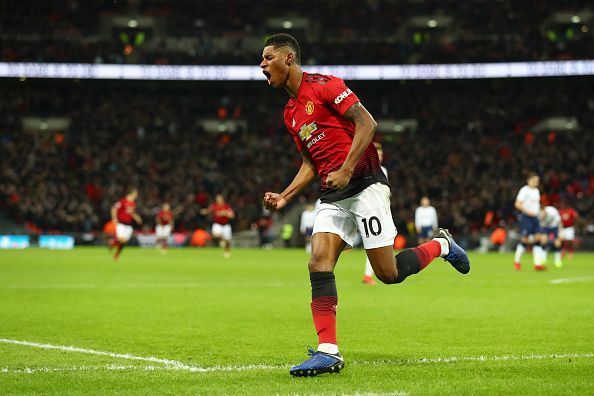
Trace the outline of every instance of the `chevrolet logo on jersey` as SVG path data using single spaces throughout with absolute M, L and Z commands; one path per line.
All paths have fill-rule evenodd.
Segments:
M 310 139 L 312 135 L 313 132 L 317 131 L 317 125 L 313 122 L 309 124 L 305 124 L 300 128 L 299 132 L 299 136 L 302 141 L 306 141 Z

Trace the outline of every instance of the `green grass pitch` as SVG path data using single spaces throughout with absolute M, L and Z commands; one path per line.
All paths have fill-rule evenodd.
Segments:
M 311 317 L 307 256 L 302 250 L 235 250 L 227 261 L 219 249 L 178 249 L 161 256 L 157 250 L 127 248 L 116 264 L 104 248 L 77 248 L 71 251 L 42 250 L 0 251 L 0 394 L 415 394 L 594 394 L 594 254 L 578 254 L 561 269 L 550 266 L 547 272 L 532 271 L 527 254 L 523 271 L 514 272 L 511 254 L 471 254 L 472 271 L 464 277 L 440 259 L 433 262 L 427 269 L 400 285 L 365 286 L 360 282 L 364 264 L 364 251 L 357 250 L 343 254 L 336 270 L 339 297 L 338 320 L 339 343 L 347 365 L 341 373 L 310 378 L 291 378 L 287 368 L 306 359 L 306 345 L 317 345 Z

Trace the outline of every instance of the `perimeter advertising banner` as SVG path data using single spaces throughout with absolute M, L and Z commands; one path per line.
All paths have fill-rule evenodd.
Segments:
M 66 250 L 74 248 L 75 243 L 74 237 L 70 236 L 62 235 L 39 235 L 39 248 L 59 249 Z
M 346 80 L 415 80 L 460 79 L 509 78 L 571 76 L 594 75 L 594 60 L 590 60 L 476 63 L 448 64 L 384 65 L 344 65 L 304 66 L 304 71 L 335 75 Z M 154 65 L 58 63 L 0 63 L 0 77 L 33 78 L 64 78 L 87 79 L 163 80 L 204 81 L 241 81 L 260 80 L 265 81 L 265 77 L 258 66 L 214 65 L 210 66 Z
M 27 235 L 0 235 L 0 249 L 22 249 L 30 247 L 30 237 Z

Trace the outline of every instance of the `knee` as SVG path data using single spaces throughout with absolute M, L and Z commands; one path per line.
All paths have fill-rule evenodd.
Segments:
M 396 270 L 392 271 L 383 271 L 379 272 L 379 271 L 375 273 L 376 276 L 382 283 L 387 284 L 393 284 L 400 283 L 398 280 L 398 275 L 396 271 Z
M 309 272 L 329 272 L 333 271 L 334 264 L 330 258 L 320 255 L 313 253 L 308 264 Z

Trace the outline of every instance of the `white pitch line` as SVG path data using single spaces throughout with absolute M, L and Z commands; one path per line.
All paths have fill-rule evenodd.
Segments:
M 127 366 L 115 365 L 106 365 L 104 366 L 81 366 L 57 368 L 47 367 L 37 367 L 29 368 L 29 367 L 18 369 L 5 367 L 0 369 L 0 373 L 23 374 L 58 372 L 69 372 L 92 371 L 119 371 L 132 370 L 153 371 L 166 368 L 162 366 L 135 366 L 131 365 Z
M 0 343 L 27 346 L 37 348 L 58 350 L 62 351 L 105 356 L 122 359 L 142 361 L 162 364 L 166 366 L 120 366 L 116 365 L 100 366 L 82 366 L 78 368 L 30 368 L 20 369 L 0 368 L 0 373 L 27 373 L 61 371 L 120 370 L 142 370 L 146 371 L 163 370 L 175 370 L 204 373 L 213 372 L 236 372 L 252 370 L 266 370 L 287 369 L 290 365 L 268 364 L 202 367 L 188 364 L 174 360 L 151 357 L 145 357 L 76 347 L 38 343 L 33 342 L 0 338 Z M 462 357 L 445 357 L 410 359 L 394 360 L 352 361 L 348 363 L 357 366 L 395 364 L 420 364 L 433 363 L 474 362 L 508 361 L 578 358 L 594 358 L 594 353 L 564 353 L 560 354 L 536 355 L 517 355 Z
M 6 286 L 9 289 L 195 289 L 206 289 L 237 288 L 275 288 L 298 287 L 303 285 L 295 283 L 140 283 L 108 284 L 74 283 L 72 284 L 10 284 Z
M 289 365 L 284 366 L 280 365 L 257 365 L 235 366 L 215 366 L 204 368 L 192 366 L 188 367 L 184 366 L 179 366 L 127 365 L 128 366 L 110 364 L 111 365 L 96 366 L 53 367 L 40 367 L 10 368 L 6 367 L 0 368 L 0 374 L 29 374 L 38 373 L 61 372 L 101 371 L 180 371 L 204 373 L 219 372 L 238 372 L 252 370 L 263 370 L 284 369 L 289 367 Z
M 171 366 L 178 366 L 181 368 L 198 368 L 200 367 L 191 366 L 181 362 L 173 360 L 156 358 L 157 357 L 144 357 L 127 354 L 123 354 L 82 348 L 70 346 L 55 345 L 25 341 L 0 338 L 0 343 L 20 345 L 44 349 L 51 349 L 69 352 L 75 352 L 87 354 L 107 356 L 117 358 L 123 359 L 145 361 L 164 364 Z
M 585 276 L 583 277 L 564 278 L 554 279 L 549 281 L 550 284 L 559 284 L 568 283 L 587 282 L 594 281 L 594 277 L 592 276 Z
M 365 361 L 353 361 L 352 364 L 359 365 L 370 365 L 393 364 L 415 364 L 438 363 L 467 362 L 483 362 L 506 361 L 536 360 L 553 359 L 582 358 L 594 358 L 594 353 L 569 353 L 564 354 L 532 355 L 513 355 L 491 356 L 478 356 L 458 357 L 454 356 L 450 357 L 423 358 L 417 359 L 387 360 Z

